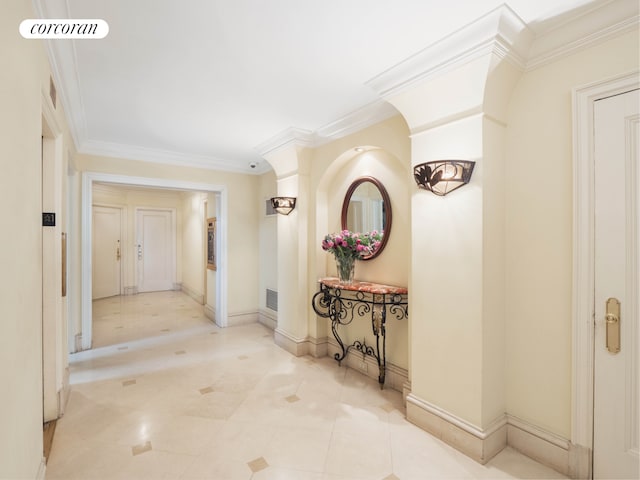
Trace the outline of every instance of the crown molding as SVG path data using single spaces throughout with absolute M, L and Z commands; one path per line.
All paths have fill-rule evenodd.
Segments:
M 602 0 L 528 26 L 506 4 L 502 5 L 475 21 L 433 44 L 369 80 L 366 84 L 384 98 L 395 95 L 417 83 L 447 72 L 485 55 L 492 53 L 508 61 L 523 71 L 529 71 L 636 29 L 640 22 L 639 7 L 636 2 L 624 0 Z
M 297 129 L 292 127 L 287 129 L 254 148 L 262 157 L 291 146 L 314 148 L 356 132 L 399 114 L 395 107 L 382 99 L 377 100 L 355 110 L 338 119 L 319 128 L 314 132 L 307 130 Z
M 349 113 L 341 118 L 319 128 L 316 132 L 316 142 L 326 143 L 343 137 L 361 130 L 367 127 L 383 121 L 394 116 L 399 115 L 399 111 L 389 103 L 380 98 Z
M 167 189 L 159 189 L 150 187 L 135 185 L 110 184 L 94 182 L 92 187 L 94 196 L 95 197 L 97 192 L 103 195 L 121 195 L 124 193 L 152 193 L 154 196 L 169 199 L 176 199 L 174 198 L 195 193 L 191 191 Z
M 589 8 L 580 9 L 558 17 L 554 17 L 546 21 L 530 25 L 536 34 L 526 66 L 526 71 L 532 70 L 591 47 L 638 28 L 640 21 L 639 11 L 640 7 L 636 2 L 621 0 L 609 0 L 599 2 Z
M 260 156 L 264 157 L 279 150 L 293 146 L 302 147 L 313 147 L 315 144 L 315 135 L 312 131 L 290 127 L 285 130 L 277 134 L 254 148 Z
M 107 142 L 89 140 L 82 143 L 78 153 L 150 162 L 160 164 L 216 170 L 248 174 L 265 173 L 257 168 L 250 170 L 248 161 L 246 167 L 213 157 L 204 155 L 188 154 L 180 152 Z M 269 170 L 268 165 L 266 167 L 261 161 L 260 165 L 265 171 Z
M 495 54 L 514 64 L 517 68 L 524 70 L 529 49 L 533 39 L 533 33 L 519 16 L 507 5 L 503 4 L 480 18 L 427 47 L 419 52 L 369 80 L 366 84 L 384 98 L 395 95 L 418 83 L 451 70 L 459 66 L 491 53 Z
M 387 102 L 381 99 L 375 101 L 348 114 L 341 118 L 322 127 L 315 132 L 291 127 L 254 148 L 262 157 L 287 147 L 294 146 L 306 148 L 317 147 L 385 120 L 398 114 L 397 110 Z M 91 140 L 85 140 L 78 149 L 79 153 L 89 154 L 175 165 L 251 174 L 262 174 L 272 169 L 267 162 L 258 162 L 255 168 L 240 167 L 230 162 L 208 156 L 187 154 L 173 151 Z
M 84 112 L 84 104 L 81 95 L 74 40 L 63 41 L 51 40 L 43 40 L 52 75 L 57 88 L 58 96 L 66 115 L 70 132 L 76 146 L 80 146 L 87 137 L 87 127 Z M 34 9 L 39 18 L 70 18 L 67 2 L 63 0 L 33 0 Z M 69 72 L 66 76 L 63 72 Z
M 293 145 L 300 147 L 316 147 L 348 135 L 398 114 L 397 110 L 383 99 L 396 94 L 417 83 L 449 71 L 463 64 L 488 54 L 493 54 L 511 63 L 521 70 L 529 71 L 638 28 L 639 18 L 637 2 L 626 0 L 599 0 L 576 10 L 527 26 L 519 16 L 506 5 L 502 5 L 476 20 L 369 80 L 365 84 L 374 90 L 381 98 L 313 131 L 291 127 L 254 148 L 262 156 Z M 74 40 L 65 42 L 45 40 L 44 43 L 61 104 L 65 110 L 71 135 L 79 152 L 175 165 L 251 174 L 263 174 L 271 169 L 268 162 L 257 162 L 257 167 L 240 166 L 218 158 L 157 149 L 90 140 L 80 86 Z M 42 18 L 61 18 L 70 17 L 66 0 L 32 0 L 36 14 Z

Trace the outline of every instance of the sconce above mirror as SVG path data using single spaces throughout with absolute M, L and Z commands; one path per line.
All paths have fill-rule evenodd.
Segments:
M 390 198 L 385 188 L 379 180 L 373 177 L 366 176 L 356 179 L 350 186 L 345 196 L 342 208 L 341 219 L 342 229 L 360 233 L 366 233 L 375 230 L 383 234 L 380 246 L 375 252 L 362 260 L 369 260 L 378 256 L 385 247 L 391 230 L 392 214 Z

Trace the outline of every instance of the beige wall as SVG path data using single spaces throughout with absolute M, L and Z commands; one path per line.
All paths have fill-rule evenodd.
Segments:
M 0 147 L 3 166 L 0 185 L 3 200 L 0 204 L 4 224 L 0 252 L 3 273 L 0 277 L 2 320 L 0 324 L 0 380 L 3 385 L 3 391 L 12 393 L 4 396 L 0 417 L 4 432 L 0 437 L 0 478 L 35 478 L 42 460 L 42 343 L 41 331 L 42 305 L 41 284 L 42 280 L 41 243 L 41 160 L 40 162 L 42 46 L 35 42 L 30 43 L 22 40 L 16 27 L 23 18 L 29 18 L 32 14 L 26 2 L 12 1 L 3 5 L 3 13 L 0 17 L 0 56 L 4 73 L 0 78 L 0 101 L 2 105 L 0 116 Z
M 317 317 L 310 304 L 312 296 L 317 292 L 319 278 L 335 274 L 335 264 L 330 255 L 322 250 L 321 242 L 326 234 L 340 230 L 341 206 L 348 187 L 358 177 L 368 175 L 376 177 L 385 185 L 391 198 L 393 214 L 392 232 L 385 250 L 379 257 L 367 262 L 358 262 L 356 269 L 356 278 L 369 281 L 407 286 L 409 267 L 407 252 L 409 248 L 409 184 L 411 177 L 409 173 L 410 145 L 406 123 L 399 115 L 365 129 L 313 149 L 303 149 L 297 152 L 297 159 L 290 160 L 284 156 L 282 174 L 290 183 L 293 177 L 288 175 L 293 167 L 299 172 L 298 185 L 288 187 L 303 194 L 296 207 L 298 227 L 307 229 L 302 245 L 296 240 L 293 249 L 304 249 L 304 265 L 300 271 L 306 272 L 305 285 L 306 291 L 301 293 L 304 303 L 301 307 L 309 321 L 303 330 L 304 334 L 320 341 L 331 334 L 329 320 Z M 389 322 L 387 352 L 390 363 L 408 369 L 409 358 L 407 340 L 410 323 L 406 320 Z M 368 332 L 367 327 L 356 326 L 346 330 L 354 338 Z M 285 268 L 293 258 L 281 255 L 278 259 L 278 269 Z M 354 152 L 356 146 L 368 146 L 371 151 L 365 154 Z M 283 230 L 291 222 L 285 218 L 278 220 Z M 288 236 L 279 235 L 278 246 L 289 241 Z
M 228 193 L 227 229 L 228 239 L 227 251 L 228 311 L 229 316 L 251 313 L 256 314 L 258 309 L 258 267 L 259 263 L 257 243 L 258 235 L 258 213 L 255 207 L 257 202 L 259 179 L 258 175 L 247 175 L 188 167 L 179 167 L 125 159 L 78 154 L 74 159 L 80 171 L 172 180 L 224 186 Z M 215 282 L 208 282 L 208 300 L 210 297 L 210 285 Z M 209 204 L 208 208 L 210 215 L 215 207 Z M 218 276 L 221 270 L 207 274 Z
M 165 208 L 174 210 L 176 214 L 176 282 L 181 284 L 183 276 L 183 263 L 182 248 L 184 226 L 183 221 L 183 199 L 180 192 L 167 190 L 147 189 L 129 189 L 124 186 L 96 184 L 93 187 L 93 205 L 122 207 L 125 225 L 125 230 L 122 234 L 121 249 L 123 264 L 123 292 L 138 286 L 137 268 L 136 209 L 142 207 Z
M 568 439 L 571 429 L 572 147 L 571 88 L 638 68 L 638 30 L 522 75 L 510 99 L 505 137 L 504 182 L 504 319 L 504 377 L 484 384 L 504 384 L 506 412 Z M 4 74 L 0 78 L 0 149 L 3 166 L 0 186 L 4 234 L 0 243 L 2 321 L 0 325 L 0 380 L 6 393 L 0 413 L 4 433 L 0 437 L 0 478 L 35 478 L 42 464 L 42 281 L 41 174 L 42 92 L 48 92 L 49 72 L 42 42 L 22 40 L 16 29 L 22 19 L 34 16 L 28 1 L 4 0 L 0 20 L 0 54 Z M 429 231 L 417 207 L 431 199 L 423 195 L 410 207 L 408 196 L 417 196 L 410 171 L 411 145 L 405 120 L 398 116 L 315 149 L 306 149 L 293 161 L 293 169 L 301 174 L 302 193 L 307 205 L 299 205 L 304 244 L 295 243 L 295 252 L 304 249 L 305 292 L 301 301 L 309 315 L 294 320 L 304 322 L 301 332 L 319 339 L 328 335 L 327 320 L 316 318 L 309 305 L 319 277 L 332 273 L 332 263 L 319 244 L 324 234 L 338 230 L 341 200 L 350 181 L 367 169 L 387 186 L 393 202 L 394 224 L 387 250 L 381 257 L 357 268 L 359 278 L 406 285 L 414 269 L 432 268 L 437 252 L 415 248 L 409 257 L 411 232 Z M 258 311 L 265 286 L 273 282 L 268 245 L 257 246 L 264 237 L 274 242 L 274 229 L 261 216 L 264 197 L 275 193 L 275 178 L 153 164 L 124 159 L 77 155 L 68 169 L 224 185 L 228 192 L 228 311 L 230 315 Z M 494 412 L 483 412 L 473 396 L 465 397 L 455 377 L 456 364 L 443 367 L 414 361 L 406 339 L 423 318 L 413 318 L 390 335 L 388 350 L 390 362 L 409 368 L 415 384 L 429 384 L 429 375 L 442 379 L 443 394 L 435 398 L 437 405 L 484 425 Z M 80 284 L 80 213 L 76 205 L 67 215 L 64 202 L 58 217 L 65 223 L 71 221 L 69 314 L 79 326 Z M 461 325 L 449 325 L 443 335 L 432 339 L 435 349 L 458 345 L 461 338 L 483 333 Z M 60 105 L 54 113 L 62 133 L 62 149 L 65 165 L 72 146 Z M 418 304 L 429 285 L 419 280 L 410 285 L 410 302 Z M 370 159 L 357 155 L 352 148 L 363 145 L 377 147 L 383 154 Z M 452 105 L 437 102 L 445 97 L 434 97 L 433 111 L 424 113 L 426 120 L 437 117 Z M 79 174 L 69 178 L 69 195 L 80 202 Z M 462 351 L 458 355 L 486 356 L 486 365 L 499 364 L 500 358 L 487 358 L 491 353 Z M 207 272 L 209 304 L 216 305 L 210 289 L 218 279 L 215 272 Z M 497 142 L 503 133 L 497 131 L 482 139 L 486 143 Z M 480 370 L 465 379 L 472 387 L 480 381 Z M 209 194 L 209 216 L 215 216 L 215 199 Z M 279 255 L 278 270 L 292 259 Z M 465 187 L 465 198 L 475 195 L 472 185 Z M 461 101 L 478 94 L 475 90 L 457 98 Z M 475 214 L 471 206 L 462 213 L 470 218 Z M 455 87 L 442 82 L 440 92 Z M 480 170 L 474 180 L 478 182 L 487 171 Z M 500 283 L 500 279 L 484 277 L 485 282 Z M 454 208 L 456 200 L 452 195 L 447 204 Z M 501 403 L 499 398 L 490 401 L 492 407 Z M 469 64 L 470 73 L 480 64 Z M 59 191 L 66 198 L 64 182 Z M 492 260 L 489 250 L 483 260 Z
M 204 278 L 206 266 L 205 239 L 206 231 L 204 206 L 207 195 L 199 192 L 185 192 L 181 195 L 182 201 L 181 229 L 178 234 L 182 236 L 181 252 L 178 256 L 181 260 L 181 277 L 178 281 L 182 284 L 183 290 L 199 301 L 204 297 Z
M 265 213 L 265 202 L 276 195 L 276 179 L 274 171 L 270 171 L 260 176 L 260 189 L 257 201 L 256 207 L 258 211 L 259 223 L 259 254 L 260 270 L 259 289 L 258 293 L 259 299 L 259 307 L 262 311 L 266 309 L 266 288 L 278 291 L 277 278 L 278 266 L 277 243 L 277 215 L 267 216 Z
M 42 240 L 41 137 L 43 133 L 42 106 L 48 99 L 50 73 L 42 42 L 21 39 L 17 27 L 23 19 L 35 17 L 29 1 L 8 0 L 3 3 L 0 18 L 0 56 L 3 73 L 0 78 L 0 153 L 2 172 L 0 178 L 1 206 L 4 234 L 0 240 L 0 263 L 2 270 L 0 281 L 0 381 L 6 394 L 3 398 L 0 418 L 4 431 L 0 436 L 0 478 L 35 478 L 42 469 L 43 370 L 42 305 Z M 59 172 L 67 172 L 68 153 L 72 146 L 62 109 L 59 103 L 50 120 L 58 135 Z M 54 186 L 57 209 L 56 245 L 59 249 L 59 233 L 67 230 L 66 193 L 63 181 Z M 64 350 L 65 338 L 59 338 L 55 330 L 56 340 L 48 338 L 46 342 Z M 54 385 L 60 386 L 60 371 L 66 364 L 56 365 L 51 374 L 55 376 Z M 66 300 L 59 297 L 54 302 L 61 316 L 66 310 Z M 51 290 L 60 285 L 58 279 L 56 285 L 44 285 Z M 59 357 L 49 359 L 59 363 Z
M 410 306 L 413 350 L 411 379 L 413 394 L 477 426 L 482 426 L 483 368 L 483 263 L 482 259 L 484 218 L 483 212 L 484 194 L 484 145 L 482 133 L 483 122 L 481 116 L 476 116 L 413 135 L 412 154 L 417 163 L 444 158 L 468 159 L 477 161 L 470 184 L 445 197 L 439 197 L 412 185 L 412 272 Z M 457 137 L 465 141 L 454 142 Z
M 638 35 L 636 31 L 523 75 L 511 98 L 507 130 L 506 197 L 506 386 L 507 412 L 564 437 L 570 438 L 571 427 L 572 243 L 573 194 L 572 181 L 572 88 L 638 69 L 640 55 Z
M 355 279 L 393 285 L 408 286 L 409 259 L 407 253 L 410 247 L 409 202 L 409 178 L 406 166 L 408 159 L 401 160 L 394 157 L 383 150 L 372 150 L 365 153 L 361 153 L 352 158 L 332 176 L 325 179 L 328 184 L 327 193 L 328 224 L 325 232 L 319 232 L 323 238 L 325 234 L 341 231 L 341 211 L 346 192 L 353 181 L 362 176 L 371 176 L 381 181 L 388 193 L 391 201 L 392 222 L 387 245 L 381 254 L 372 260 L 356 262 Z M 396 366 L 408 369 L 408 319 L 398 320 L 389 315 L 387 322 L 387 361 Z M 349 345 L 355 340 L 367 339 L 367 344 L 373 345 L 375 339 L 371 331 L 369 315 L 356 319 L 350 326 L 340 329 L 341 338 Z M 324 271 L 331 276 L 336 276 L 336 267 L 333 255 L 318 249 L 319 245 L 314 245 L 312 253 L 320 256 L 324 264 Z M 406 135 L 400 128 L 395 134 Z
M 130 188 L 113 184 L 93 184 L 93 205 L 116 206 L 123 208 L 126 220 L 122 243 L 122 252 L 124 263 L 124 274 L 123 289 L 137 287 L 136 254 L 136 208 L 152 207 L 173 209 L 176 213 L 176 283 L 181 284 L 184 289 L 197 300 L 201 300 L 204 294 L 204 221 L 204 201 L 208 196 L 200 192 L 183 192 L 163 189 L 143 188 Z

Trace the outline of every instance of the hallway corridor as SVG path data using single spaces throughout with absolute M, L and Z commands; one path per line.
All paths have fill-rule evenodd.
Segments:
M 59 420 L 47 469 L 46 479 L 195 479 L 388 480 L 459 479 L 566 478 L 507 447 L 486 466 L 480 465 L 406 421 L 400 392 L 379 389 L 377 381 L 343 367 L 330 358 L 295 357 L 273 344 L 273 332 L 259 324 L 220 329 L 203 316 L 202 307 L 181 292 L 162 292 L 100 300 L 94 304 L 94 349 L 70 356 L 71 394 L 64 417 Z

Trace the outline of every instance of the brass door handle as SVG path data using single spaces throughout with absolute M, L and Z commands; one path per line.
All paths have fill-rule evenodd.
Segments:
M 118 239 L 117 244 L 116 255 L 116 259 L 118 262 L 121 258 L 120 242 Z
M 609 352 L 613 354 L 620 352 L 620 302 L 615 298 L 609 298 L 606 303 L 606 313 L 605 317 L 606 331 L 606 347 Z

